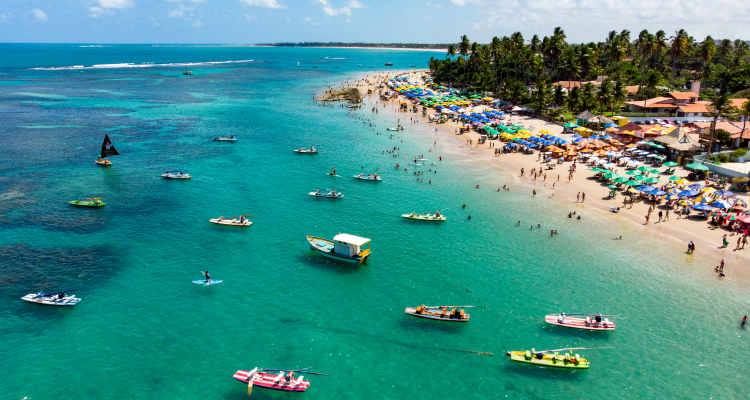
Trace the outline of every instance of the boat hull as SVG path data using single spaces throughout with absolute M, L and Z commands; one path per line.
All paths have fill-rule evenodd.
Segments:
M 74 296 L 66 296 L 62 299 L 58 299 L 55 297 L 36 297 L 36 294 L 31 293 L 23 297 L 22 296 L 22 300 L 33 303 L 46 305 L 57 306 L 74 306 L 79 303 L 81 299 Z
M 334 242 L 330 240 L 322 238 L 307 236 L 308 243 L 311 249 L 324 256 L 336 260 L 345 262 L 365 264 L 372 252 L 368 252 L 366 256 L 358 256 L 352 257 L 340 255 L 331 252 L 334 247 Z
M 579 358 L 578 362 L 573 362 L 564 358 L 566 357 L 553 354 L 549 354 L 545 353 L 543 359 L 536 358 L 533 353 L 527 360 L 525 351 L 510 351 L 505 354 L 510 356 L 512 361 L 547 367 L 574 369 L 589 369 L 589 362 L 584 358 Z
M 382 178 L 378 177 L 379 178 L 370 178 L 365 176 L 361 177 L 357 175 L 356 174 L 353 178 L 366 181 L 371 181 L 378 182 L 382 181 Z
M 166 179 L 189 179 L 192 177 L 191 176 L 187 174 L 179 175 L 167 174 L 163 174 L 160 176 Z
M 247 220 L 243 223 L 236 219 L 228 220 L 210 219 L 209 222 L 220 225 L 235 226 L 248 226 L 253 225 L 251 221 Z
M 438 217 L 434 216 L 419 216 L 421 215 L 412 216 L 409 214 L 403 214 L 402 217 L 406 219 L 422 221 L 431 221 L 438 222 L 445 221 L 446 217 L 442 216 Z
M 238 140 L 235 138 L 230 138 L 232 139 L 226 138 L 213 138 L 214 141 L 224 141 L 233 142 Z
M 283 378 L 277 382 L 276 379 L 277 375 L 265 373 L 256 372 L 253 378 L 253 386 L 290 392 L 305 392 L 311 383 L 308 381 L 302 381 L 297 385 L 294 384 L 295 380 L 289 383 Z M 249 380 L 250 371 L 243 371 L 239 370 L 234 374 L 233 378 L 247 384 Z
M 109 160 L 105 160 L 101 161 L 101 162 L 97 160 L 96 162 L 95 160 L 95 164 L 104 167 L 108 167 L 112 165 L 112 164 Z
M 91 207 L 96 208 L 104 206 L 105 204 L 104 202 L 94 203 L 95 202 L 91 202 L 77 201 L 76 200 L 68 202 L 68 204 L 79 207 Z
M 559 315 L 547 315 L 545 318 L 546 323 L 568 328 L 577 329 L 596 331 L 611 331 L 616 329 L 616 325 L 610 322 L 608 323 L 604 321 L 597 323 L 593 320 L 591 324 L 586 325 L 586 318 L 579 318 L 565 317 L 564 322 L 559 322 Z
M 334 196 L 323 193 L 310 192 L 309 195 L 314 197 L 321 198 L 326 198 L 339 199 L 344 197 L 344 195 L 342 194 L 338 194 Z
M 448 313 L 445 317 L 438 315 L 433 314 L 429 313 L 417 313 L 415 308 L 406 308 L 404 312 L 409 315 L 421 318 L 451 322 L 468 322 L 469 318 L 469 314 L 464 314 L 464 318 L 450 318 Z

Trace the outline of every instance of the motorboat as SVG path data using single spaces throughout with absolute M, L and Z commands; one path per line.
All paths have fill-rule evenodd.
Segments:
M 318 188 L 314 191 L 309 193 L 310 196 L 326 198 L 343 198 L 344 196 L 342 193 L 338 192 L 334 189 L 326 189 L 330 191 L 327 193 L 322 193 Z
M 568 314 L 562 313 L 558 315 L 546 315 L 545 318 L 546 323 L 569 328 L 596 331 L 610 331 L 615 330 L 616 325 L 607 318 L 616 318 L 619 316 L 612 316 L 597 314 Z
M 317 154 L 318 152 L 316 148 L 314 147 L 306 147 L 308 148 L 303 148 L 295 149 L 294 152 L 302 154 Z
M 377 175 L 379 174 L 369 174 L 367 175 L 361 174 L 357 175 L 354 175 L 353 178 L 362 180 L 373 181 L 382 181 L 382 178 Z
M 21 300 L 39 304 L 57 306 L 74 306 L 82 300 L 72 295 L 68 296 L 67 292 L 73 291 L 78 289 L 71 289 L 50 294 L 45 294 L 41 291 L 37 293 L 26 294 Z
M 189 70 L 187 70 L 183 72 L 183 75 L 193 75 L 193 72 Z
M 223 217 L 216 218 L 214 219 L 210 219 L 209 222 L 216 224 L 222 225 L 237 226 L 248 226 L 252 225 L 252 222 L 245 218 L 244 214 L 243 216 L 235 217 L 227 219 Z
M 505 354 L 509 356 L 512 361 L 531 364 L 540 366 L 575 369 L 589 369 L 589 363 L 587 359 L 579 356 L 578 354 L 572 355 L 570 353 L 560 354 L 559 351 L 570 350 L 574 350 L 575 348 L 548 350 L 540 351 L 533 350 L 517 351 L 509 351 Z
M 365 263 L 371 254 L 370 245 L 371 239 L 340 233 L 331 240 L 312 236 L 306 236 L 308 242 L 311 248 L 320 254 L 326 257 L 341 261 L 357 263 Z
M 213 138 L 214 141 L 228 141 L 233 142 L 237 141 L 237 138 L 233 137 L 235 136 L 220 137 Z
M 278 390 L 290 392 L 304 392 L 309 388 L 310 382 L 304 380 L 302 375 L 295 379 L 287 379 L 288 372 L 279 370 L 264 370 L 256 368 L 250 371 L 238 370 L 233 376 L 234 379 L 248 384 L 248 395 L 250 395 L 254 386 L 257 386 L 262 388 Z
M 161 177 L 168 179 L 189 179 L 192 177 L 191 176 L 183 171 L 175 172 L 170 172 L 168 171 L 161 175 Z
M 412 213 L 408 214 L 403 214 L 402 217 L 408 219 L 424 221 L 445 221 L 446 217 L 441 215 L 438 211 L 434 214 L 427 213 L 423 214 Z

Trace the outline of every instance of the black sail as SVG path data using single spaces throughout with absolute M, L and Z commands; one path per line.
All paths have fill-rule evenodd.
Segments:
M 114 156 L 119 155 L 119 154 L 112 144 L 108 136 L 109 135 L 105 135 L 101 150 L 100 157 L 103 158 L 110 156 Z

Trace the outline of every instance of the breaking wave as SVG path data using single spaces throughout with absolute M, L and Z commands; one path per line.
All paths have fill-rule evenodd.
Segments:
M 169 67 L 186 67 L 206 65 L 226 64 L 235 63 L 244 63 L 253 62 L 253 60 L 229 60 L 227 61 L 190 62 L 188 63 L 125 63 L 103 64 L 97 64 L 88 66 L 84 65 L 78 65 L 59 67 L 44 67 L 30 68 L 34 70 L 55 71 L 60 70 L 77 70 L 100 69 L 113 69 L 136 68 Z

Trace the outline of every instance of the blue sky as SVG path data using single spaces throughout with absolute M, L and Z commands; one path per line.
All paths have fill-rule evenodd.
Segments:
M 664 30 L 671 36 L 680 27 L 701 41 L 708 33 L 715 38 L 750 39 L 750 0 L 428 0 L 0 0 L 0 42 L 87 43 L 248 43 L 291 41 L 411 42 L 456 42 L 461 34 L 467 34 L 471 40 L 486 43 L 494 36 L 508 35 L 518 30 L 528 39 L 534 34 L 549 35 L 555 26 L 562 26 L 571 42 L 603 41 L 608 31 L 630 29 L 634 39 L 641 29 Z

